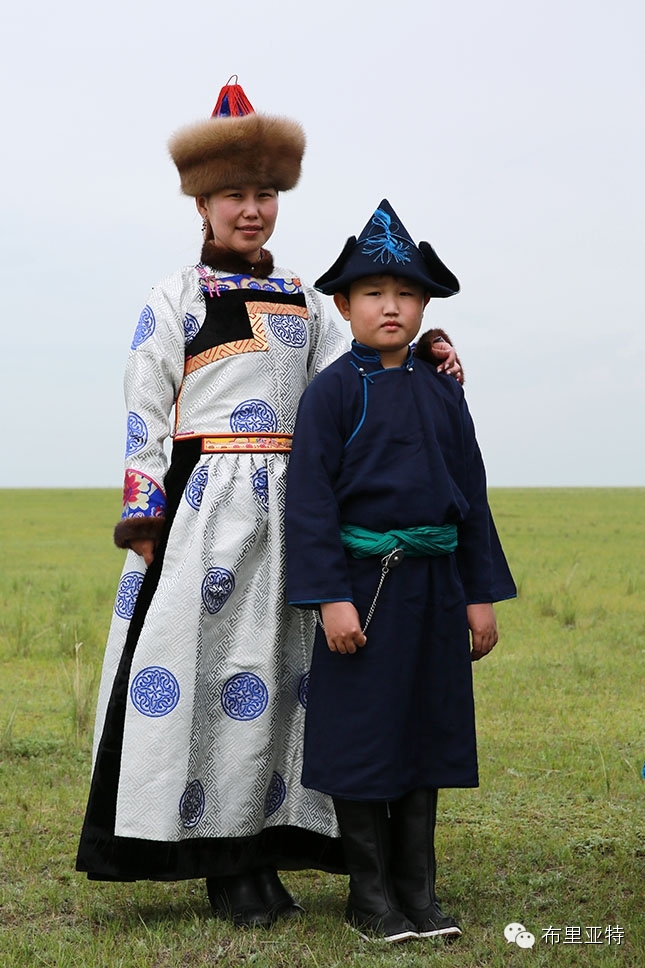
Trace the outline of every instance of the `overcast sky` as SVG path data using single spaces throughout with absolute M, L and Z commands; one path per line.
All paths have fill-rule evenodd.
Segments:
M 4 423 L 0 486 L 121 486 L 125 424 L 121 377 L 132 335 L 151 286 L 172 270 L 198 260 L 201 227 L 192 200 L 182 197 L 165 142 L 176 128 L 209 115 L 221 86 L 235 72 L 256 109 L 301 120 L 309 140 L 300 185 L 282 198 L 277 230 L 269 245 L 278 263 L 292 267 L 310 282 L 333 262 L 348 235 L 358 233 L 382 197 L 388 198 L 415 240 L 427 239 L 461 280 L 461 294 L 429 305 L 425 322 L 448 330 L 465 365 L 467 393 L 492 485 L 644 485 L 645 479 L 644 173 L 645 5 L 641 0 L 441 0 L 346 0 L 219 3 L 214 0 L 115 0 L 107 5 L 39 1 L 5 6 L 0 27 L 2 110 L 1 368 Z

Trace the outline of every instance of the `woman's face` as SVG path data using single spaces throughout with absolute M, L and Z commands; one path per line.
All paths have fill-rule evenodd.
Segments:
M 206 196 L 197 196 L 196 203 L 200 214 L 208 219 L 212 229 L 215 243 L 242 256 L 252 264 L 260 258 L 260 250 L 273 233 L 278 211 L 278 193 L 274 188 L 249 185 L 248 186 L 225 188 Z

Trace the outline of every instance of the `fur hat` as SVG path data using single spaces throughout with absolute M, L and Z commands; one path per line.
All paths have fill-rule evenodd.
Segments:
M 223 188 L 255 184 L 286 192 L 298 183 L 306 136 L 300 124 L 290 119 L 255 113 L 239 84 L 227 84 L 222 89 L 210 119 L 186 127 L 178 131 L 169 141 L 169 151 L 180 175 L 182 192 L 191 196 L 206 195 Z
M 348 239 L 338 259 L 315 283 L 315 288 L 328 295 L 348 289 L 352 282 L 371 275 L 390 274 L 410 279 L 421 285 L 433 297 L 446 298 L 459 292 L 459 282 L 452 272 L 445 266 L 429 243 L 421 241 L 417 247 L 387 199 L 383 199 L 357 239 L 354 235 Z

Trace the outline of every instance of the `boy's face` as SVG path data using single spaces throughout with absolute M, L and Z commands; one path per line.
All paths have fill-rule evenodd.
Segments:
M 343 293 L 337 293 L 334 297 L 335 304 L 345 320 L 349 321 L 354 338 L 359 342 L 380 352 L 382 365 L 386 367 L 399 366 L 405 361 L 409 344 L 416 336 L 420 328 L 425 307 L 430 298 L 420 285 L 404 278 L 387 274 L 362 277 L 351 285 L 348 299 Z

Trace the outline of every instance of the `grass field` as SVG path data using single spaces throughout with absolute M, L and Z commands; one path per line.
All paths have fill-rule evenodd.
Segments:
M 491 504 L 519 589 L 519 600 L 497 606 L 501 640 L 493 655 L 475 666 L 481 781 L 480 790 L 441 792 L 438 829 L 439 893 L 445 908 L 460 919 L 465 934 L 453 944 L 415 940 L 399 946 L 361 942 L 342 922 L 346 879 L 312 872 L 285 875 L 285 881 L 309 913 L 299 923 L 279 924 L 267 932 L 236 932 L 211 918 L 202 882 L 114 884 L 91 883 L 74 871 L 75 853 L 88 790 L 92 718 L 104 642 L 123 556 L 111 544 L 111 529 L 120 509 L 117 491 L 0 491 L 0 967 L 51 966 L 58 968 L 167 968 L 195 966 L 302 968 L 401 966 L 405 968 L 516 966 L 645 966 L 644 681 L 645 653 L 645 489 L 505 489 L 491 492 Z M 504 926 L 518 921 L 535 935 L 535 946 L 525 950 L 504 940 Z

